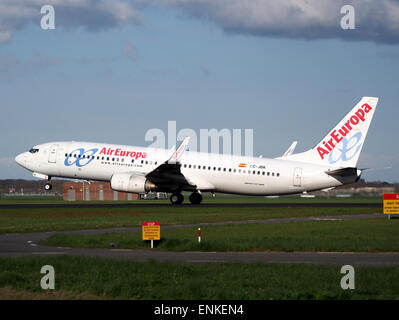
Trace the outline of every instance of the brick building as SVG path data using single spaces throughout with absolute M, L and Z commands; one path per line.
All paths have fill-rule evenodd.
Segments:
M 63 188 L 63 198 L 65 201 L 94 200 L 138 200 L 140 195 L 133 193 L 129 193 L 113 191 L 111 188 L 110 183 L 106 182 L 65 182 Z

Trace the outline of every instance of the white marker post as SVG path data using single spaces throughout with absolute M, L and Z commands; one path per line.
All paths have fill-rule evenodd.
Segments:
M 202 229 L 198 228 L 198 243 L 201 243 L 201 230 Z

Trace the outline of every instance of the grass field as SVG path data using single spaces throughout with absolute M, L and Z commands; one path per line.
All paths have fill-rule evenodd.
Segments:
M 314 208 L 310 207 L 298 208 L 252 208 L 248 207 L 214 208 L 183 206 L 168 206 L 156 208 L 137 208 L 133 207 L 119 208 L 52 208 L 18 209 L 1 209 L 0 214 L 0 233 L 36 232 L 104 228 L 140 226 L 143 221 L 158 221 L 163 225 L 168 225 L 211 222 L 230 221 L 291 217 L 324 216 L 342 215 L 381 212 L 380 208 Z
M 26 298 L 33 299 L 147 299 L 231 299 L 239 300 L 252 299 L 399 299 L 399 267 L 369 268 L 355 268 L 355 290 L 342 290 L 340 286 L 341 276 L 339 267 L 334 267 L 307 265 L 285 265 L 222 263 L 194 265 L 170 263 L 117 261 L 95 258 L 73 257 L 53 257 L 38 258 L 0 259 L 0 297 L 4 299 Z M 55 270 L 55 290 L 45 293 L 40 287 L 40 270 L 43 265 L 52 265 Z
M 84 257 L 59 256 L 55 257 L 0 258 L 0 299 L 234 299 L 238 300 L 249 299 L 399 299 L 399 267 L 367 268 L 356 268 L 356 290 L 342 290 L 340 286 L 341 275 L 339 267 L 298 264 L 265 264 L 209 263 L 197 264 L 124 261 Z M 251 224 L 220 226 L 203 226 L 201 247 L 197 244 L 196 228 L 162 230 L 162 240 L 154 250 L 285 250 L 307 250 L 384 251 L 397 251 L 399 242 L 396 232 L 399 220 L 373 219 L 375 220 L 301 222 L 273 224 Z M 182 206 L 170 206 L 155 208 L 136 207 L 105 208 L 99 207 L 90 208 L 0 209 L 0 233 L 52 231 L 140 226 L 143 221 L 160 221 L 163 226 L 168 225 L 297 217 L 351 215 L 382 212 L 380 208 L 365 207 L 329 208 L 306 207 L 302 208 L 253 208 L 247 207 L 213 208 Z M 85 237 L 66 235 L 57 235 L 49 239 L 49 244 L 74 246 L 109 247 L 109 242 L 119 242 L 121 248 L 148 248 L 149 244 L 141 241 L 141 232 L 107 234 L 95 237 Z M 363 202 L 374 203 L 381 200 L 371 198 L 319 199 L 281 198 L 271 199 L 247 197 L 215 198 L 221 203 L 287 202 L 325 203 L 329 202 L 352 203 Z M 56 290 L 44 292 L 40 287 L 41 267 L 47 264 L 54 266 L 56 273 Z M 47 199 L 43 200 L 19 200 L 15 203 L 64 203 L 60 200 Z M 0 203 L 11 204 L 12 200 L 1 200 Z
M 215 198 L 208 194 L 203 194 L 203 203 L 254 203 L 382 203 L 382 196 L 357 196 L 340 198 L 336 197 L 321 196 L 314 198 L 302 198 L 298 195 L 281 196 L 276 198 L 269 198 L 261 196 L 251 196 L 231 195 L 217 194 Z M 170 204 L 169 199 L 161 200 L 146 200 L 124 201 L 75 201 L 71 202 L 62 200 L 62 196 L 4 196 L 0 198 L 0 204 L 18 204 L 22 203 L 29 204 L 40 204 L 52 203 L 75 204 L 83 203 L 88 204 L 120 203 L 127 203 L 132 204 L 136 203 L 145 204 L 159 204 L 161 203 Z M 189 194 L 185 193 L 185 203 L 189 203 L 188 198 Z
M 383 219 L 376 219 L 339 221 L 321 221 L 295 222 L 271 224 L 252 224 L 217 226 L 202 226 L 201 231 L 202 239 L 199 245 L 197 239 L 197 228 L 172 229 L 161 231 L 161 241 L 155 241 L 156 250 L 185 251 L 326 251 L 349 252 L 378 252 L 399 251 L 399 219 Z M 42 244 L 57 246 L 70 247 L 109 248 L 111 243 L 119 243 L 119 248 L 138 249 L 149 249 L 149 244 L 141 240 L 141 232 L 121 232 L 96 235 L 55 234 L 46 240 Z

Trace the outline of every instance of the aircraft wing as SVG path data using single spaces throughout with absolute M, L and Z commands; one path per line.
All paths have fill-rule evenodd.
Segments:
M 184 176 L 181 171 L 181 164 L 179 160 L 181 159 L 191 137 L 186 137 L 169 159 L 147 174 L 146 173 L 146 178 L 158 186 L 160 189 L 169 191 L 178 190 L 195 191 L 199 189 L 199 186 L 195 183 L 196 179 L 189 179 Z

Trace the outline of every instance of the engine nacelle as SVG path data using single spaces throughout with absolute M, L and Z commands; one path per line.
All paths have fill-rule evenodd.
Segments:
M 143 193 L 151 191 L 157 187 L 153 183 L 148 180 L 145 176 L 141 175 L 126 173 L 117 173 L 112 176 L 111 181 L 111 188 L 116 191 L 128 192 L 137 193 Z

